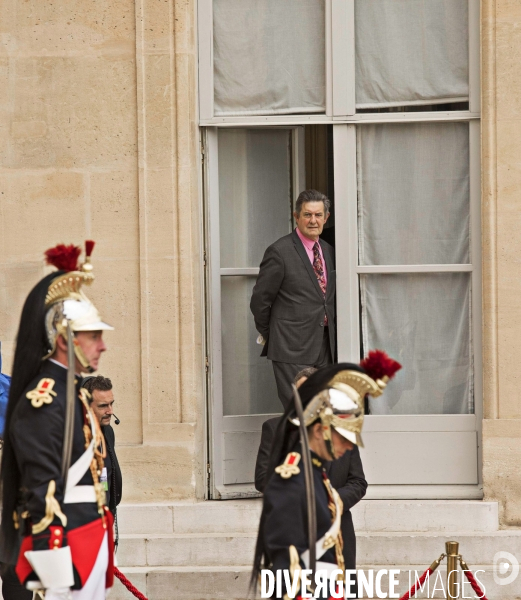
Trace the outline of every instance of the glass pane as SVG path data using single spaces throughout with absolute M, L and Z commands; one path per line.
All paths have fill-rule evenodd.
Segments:
M 255 283 L 256 277 L 243 277 L 232 276 L 221 278 L 222 324 L 223 407 L 225 416 L 274 413 L 281 413 L 281 406 L 278 397 L 271 362 L 260 356 L 262 348 L 255 342 L 258 335 L 249 308 L 252 289 Z
M 221 250 L 221 267 L 231 267 L 242 268 L 259 266 L 265 250 L 270 244 L 291 231 L 291 130 L 263 130 L 231 129 L 220 130 L 218 135 Z
M 306 113 L 325 112 L 325 0 L 213 0 L 214 34 L 214 99 L 216 115 L 244 115 Z
M 357 144 L 359 221 L 359 257 L 361 265 L 440 264 L 465 264 L 470 262 L 469 247 L 470 194 L 469 181 L 469 123 L 428 123 L 365 125 L 359 127 Z
M 395 106 L 461 102 L 467 101 L 469 96 L 468 73 L 468 0 L 355 0 L 356 62 L 356 108 L 373 108 Z
M 364 354 L 375 348 L 383 349 L 404 366 L 380 398 L 370 399 L 370 414 L 470 414 L 474 412 L 473 399 L 470 315 L 470 273 L 445 273 L 440 274 L 388 275 L 362 275 L 360 279 L 362 306 L 362 329 Z

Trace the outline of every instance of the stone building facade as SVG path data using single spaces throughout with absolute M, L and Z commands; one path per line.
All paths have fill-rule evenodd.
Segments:
M 45 273 L 41 252 L 51 245 L 93 238 L 97 244 L 93 258 L 96 280 L 90 294 L 115 331 L 107 336 L 109 350 L 103 359 L 101 372 L 113 378 L 120 426 L 117 432 L 118 453 L 125 475 L 125 502 L 138 503 L 204 499 L 207 494 L 207 430 L 206 326 L 203 185 L 198 106 L 197 8 L 195 0 L 57 0 L 53 2 L 0 0 L 0 337 L 5 368 L 8 373 L 21 303 L 29 288 Z M 482 0 L 480 25 L 482 109 L 481 130 L 483 293 L 483 498 L 499 502 L 502 527 L 521 526 L 521 484 L 517 473 L 521 454 L 521 411 L 518 365 L 521 360 L 521 319 L 518 308 L 521 283 L 519 264 L 521 215 L 518 187 L 521 183 L 521 101 L 516 93 L 521 86 L 521 2 L 514 0 Z

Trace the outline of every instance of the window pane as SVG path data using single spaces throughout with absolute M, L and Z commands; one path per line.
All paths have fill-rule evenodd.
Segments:
M 258 267 L 267 246 L 291 231 L 291 130 L 254 130 L 238 129 L 236 130 L 220 130 L 218 135 L 221 250 L 221 267 Z
M 214 0 L 214 98 L 216 115 L 238 115 L 312 113 L 325 112 L 325 0 Z
M 468 0 L 355 0 L 356 62 L 356 104 L 359 108 L 457 102 L 467 101 L 469 93 L 468 78 Z
M 255 277 L 234 277 L 221 277 L 222 321 L 223 407 L 225 416 L 274 413 L 281 413 L 281 408 L 277 393 L 271 362 L 260 356 L 262 347 L 255 342 L 258 335 L 249 308 L 252 289 L 255 283 Z
M 361 265 L 440 264 L 464 264 L 470 262 L 469 247 L 470 194 L 469 185 L 469 123 L 445 123 L 389 124 L 359 126 L 357 139 L 359 236 L 359 257 Z
M 360 279 L 361 287 L 363 349 L 366 354 L 370 349 L 383 348 L 404 366 L 380 398 L 370 399 L 370 414 L 470 414 L 474 412 L 473 402 L 470 315 L 470 275 L 466 273 L 444 273 L 440 274 L 388 275 L 362 275 Z

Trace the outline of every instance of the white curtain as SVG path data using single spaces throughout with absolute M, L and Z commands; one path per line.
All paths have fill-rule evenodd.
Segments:
M 214 92 L 215 114 L 219 116 L 304 113 L 325 112 L 325 0 L 213 0 L 214 62 Z
M 469 93 L 468 78 L 468 0 L 355 0 L 356 64 L 356 104 L 358 108 L 377 108 L 467 101 Z
M 237 268 L 258 267 L 267 246 L 291 231 L 291 134 L 288 130 L 220 129 L 218 135 L 220 243 L 221 268 Z M 249 307 L 252 289 L 256 278 L 252 276 L 221 276 L 221 318 L 223 401 L 225 415 L 262 414 L 281 411 L 271 363 L 260 356 L 261 346 L 256 343 L 257 334 Z
M 361 275 L 362 327 L 364 351 L 376 348 L 384 349 L 404 366 L 380 398 L 370 399 L 370 414 L 470 414 L 474 412 L 473 400 L 470 314 L 470 273 L 444 273 L 440 274 L 419 274 Z
M 359 257 L 361 265 L 452 264 L 469 263 L 469 146 L 468 123 L 367 124 L 359 127 L 357 141 Z M 371 414 L 465 414 L 473 412 L 470 285 L 470 273 L 425 273 L 421 274 L 374 274 L 361 276 L 362 332 L 364 352 L 376 348 L 383 348 L 403 364 L 403 369 L 381 398 L 370 400 Z
M 469 251 L 469 123 L 443 123 L 389 124 L 359 126 L 357 141 L 359 224 L 359 256 L 361 265 L 440 264 L 462 264 L 470 262 Z
M 249 306 L 252 290 L 255 283 L 255 277 L 225 276 L 221 278 L 221 317 L 223 410 L 225 416 L 277 413 L 283 411 L 278 396 L 271 362 L 260 356 L 262 347 L 255 342 L 258 335 Z
M 291 231 L 291 134 L 290 130 L 220 129 L 218 135 L 220 224 L 221 267 L 231 267 L 242 268 L 259 266 L 266 248 L 277 239 Z

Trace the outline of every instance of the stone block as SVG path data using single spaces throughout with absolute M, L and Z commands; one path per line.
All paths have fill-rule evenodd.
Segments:
M 125 501 L 130 503 L 161 502 L 171 502 L 175 500 L 194 499 L 193 476 L 192 468 L 193 458 L 193 446 L 187 443 L 181 444 L 133 445 L 120 445 L 117 449 L 118 458 L 123 472 L 124 480 L 124 495 Z
M 146 543 L 144 538 L 136 536 L 128 536 L 121 534 L 119 540 L 117 558 L 117 563 L 118 567 L 134 567 L 138 566 L 143 567 L 147 565 L 146 552 Z
M 89 174 L 91 235 L 95 240 L 99 240 L 96 252 L 100 254 L 105 258 L 118 259 L 139 259 L 139 235 L 138 192 L 137 169 L 127 171 L 92 172 Z
M 149 566 L 180 566 L 184 567 L 203 566 L 246 566 L 252 564 L 256 536 L 252 534 L 237 534 L 232 535 L 220 534 L 176 534 L 169 536 L 147 536 L 147 561 Z
M 136 166 L 137 141 L 136 120 L 135 62 L 133 58 L 85 56 L 63 57 L 18 57 L 15 64 L 16 76 L 13 83 L 11 121 L 16 125 L 11 127 L 10 151 L 4 159 L 2 166 L 12 168 L 80 168 L 91 167 L 104 168 L 131 168 Z M 38 129 L 30 126 L 31 122 L 39 122 Z
M 211 599 L 230 600 L 243 600 L 248 597 L 248 590 L 250 571 L 247 567 L 246 569 L 198 569 L 165 571 L 156 570 L 149 572 L 147 588 L 150 599 L 157 600 L 207 600 Z
M 521 531 L 509 530 L 486 534 L 477 534 L 454 532 L 443 535 L 427 533 L 421 534 L 396 533 L 390 534 L 357 532 L 357 561 L 359 565 L 375 564 L 390 565 L 413 564 L 429 566 L 444 550 L 446 541 L 454 540 L 460 542 L 460 551 L 469 565 L 482 564 L 492 564 L 494 555 L 499 551 L 507 551 L 517 556 L 521 555 Z
M 521 527 L 521 483 L 519 477 L 519 466 L 521 459 L 521 420 L 497 419 L 495 420 L 483 420 L 483 474 L 485 498 L 489 500 L 498 501 L 500 506 L 500 523 L 502 527 Z
M 363 500 L 351 510 L 355 531 L 376 532 L 394 531 L 399 532 L 481 532 L 498 531 L 498 505 L 494 502 L 427 500 L 417 501 L 395 500 Z
M 121 571 L 136 588 L 148 598 L 147 589 L 147 573 L 137 571 L 137 569 L 131 569 L 122 567 Z M 132 596 L 128 589 L 116 578 L 114 580 L 114 585 L 109 596 L 111 600 L 131 600 Z
M 71 0 L 65 3 L 59 2 L 46 3 L 35 0 L 28 0 L 20 4 L 7 0 L 3 0 L 0 4 L 0 13 L 1 33 L 6 33 L 16 39 L 16 49 L 20 54 L 45 56 L 83 53 L 128 55 L 135 51 L 135 35 L 134 2 L 130 0 Z
M 3 257 L 8 258 L 11 264 L 40 261 L 43 269 L 44 261 L 43 252 L 48 248 L 60 242 L 69 243 L 77 243 L 84 239 L 86 234 L 85 219 L 85 184 L 83 174 L 76 172 L 57 171 L 49 172 L 41 172 L 5 171 L 0 174 L 0 209 L 2 216 L 2 242 L 5 253 Z
M 193 504 L 174 504 L 173 511 L 174 533 L 229 533 L 233 532 L 244 533 L 257 533 L 262 506 L 261 501 L 252 499 L 238 502 L 226 501 L 205 502 Z
M 118 509 L 118 520 L 119 530 L 121 534 L 131 534 L 135 535 L 140 534 L 144 535 L 149 534 L 170 534 L 174 532 L 173 525 L 173 507 L 170 505 L 152 505 L 148 504 L 140 505 L 122 504 Z

